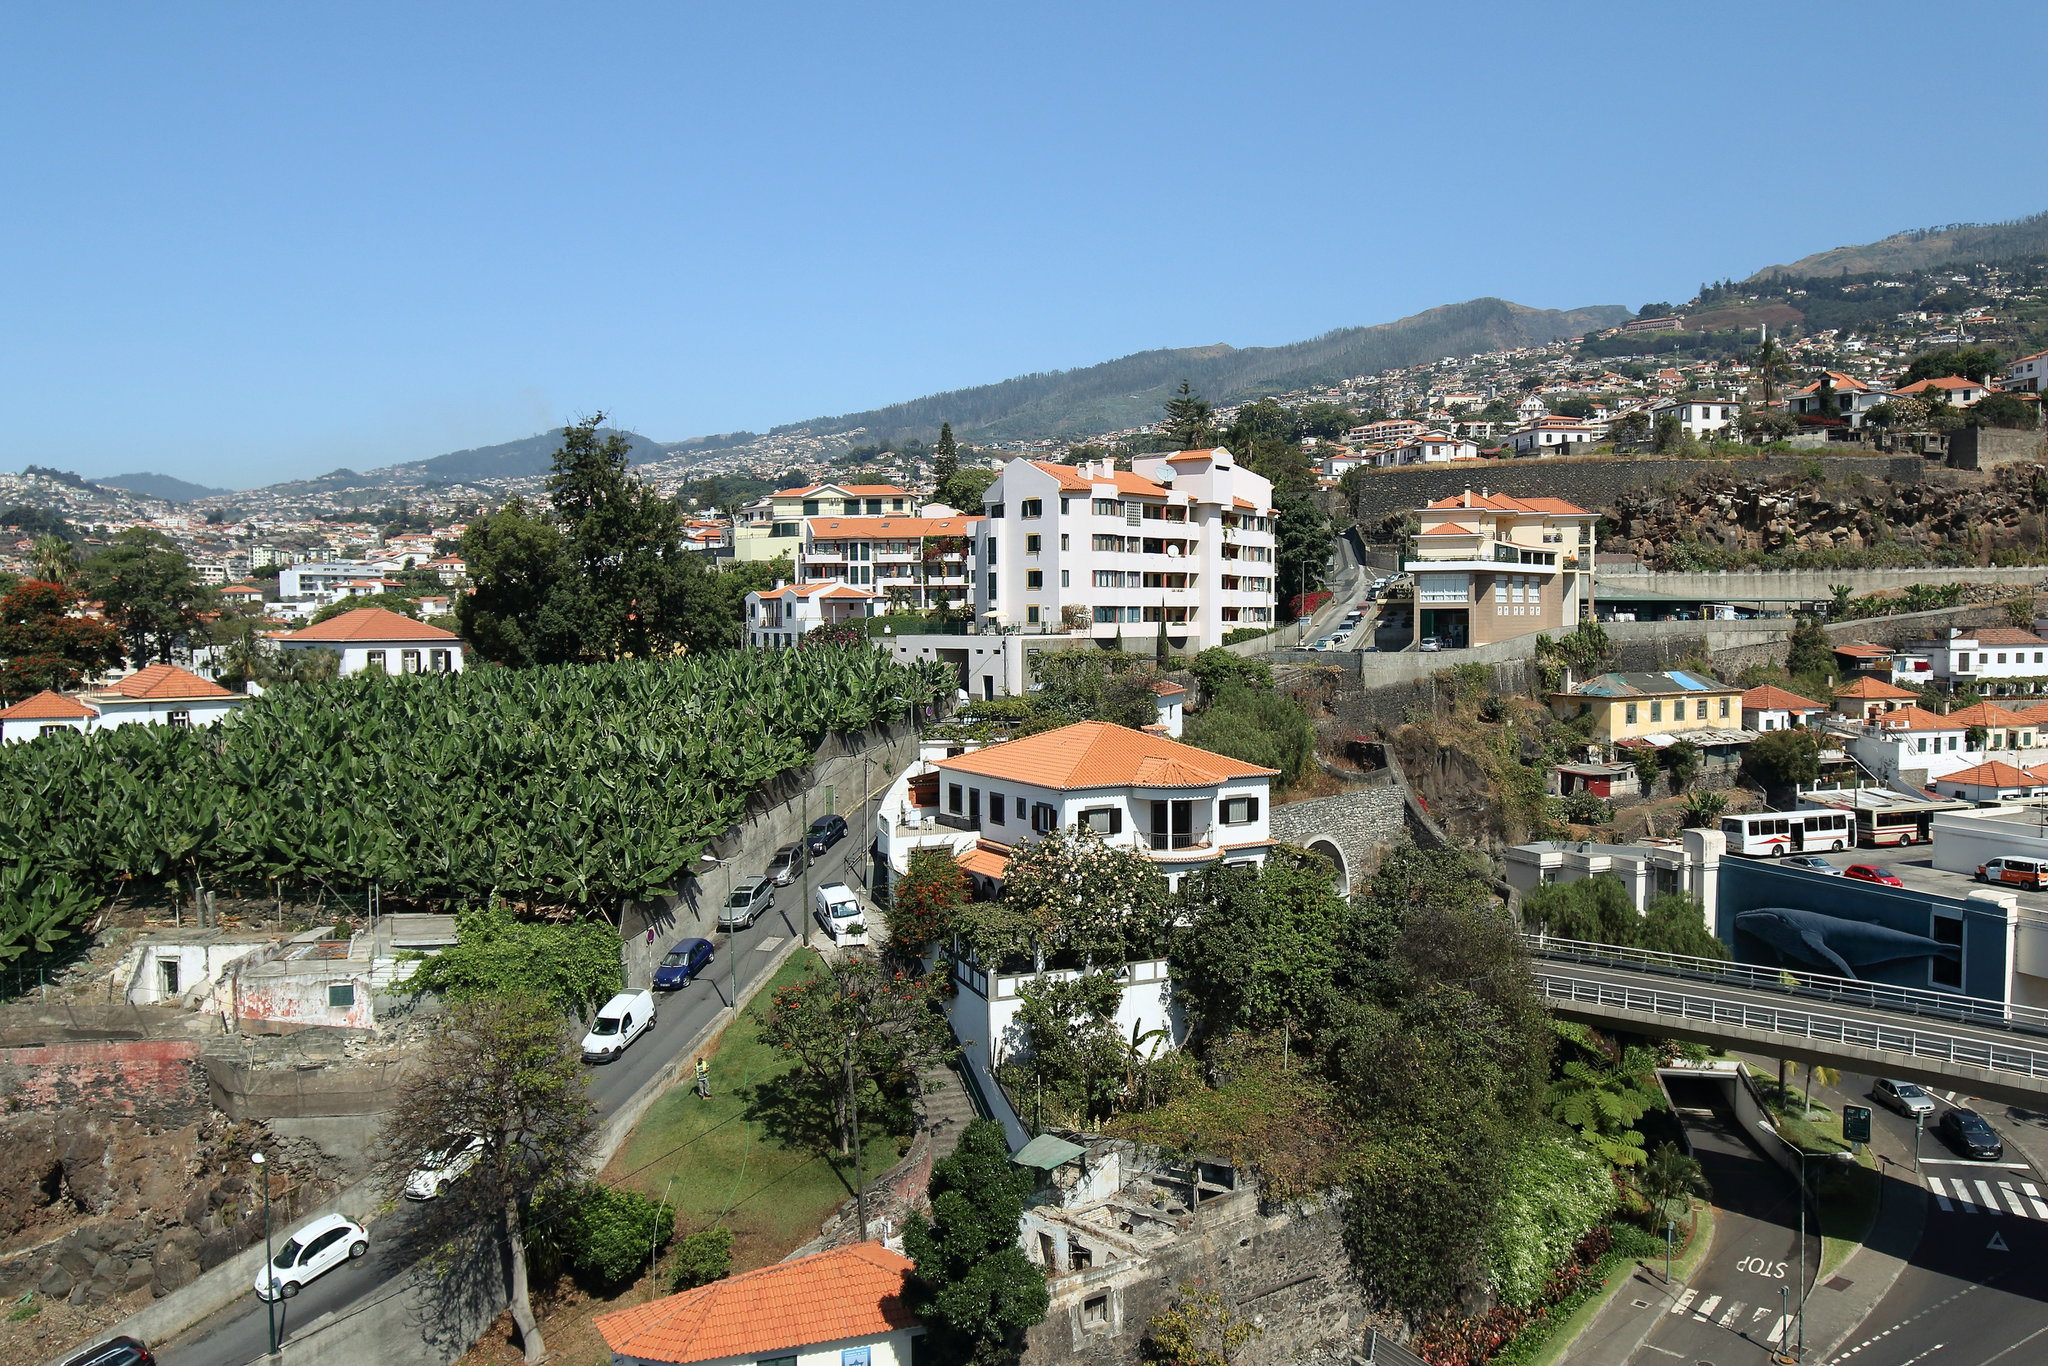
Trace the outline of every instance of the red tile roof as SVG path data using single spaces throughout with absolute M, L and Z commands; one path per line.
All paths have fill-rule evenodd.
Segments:
M 1865 677 L 1837 689 L 1833 695 L 1837 698 L 1843 698 L 1867 700 L 1918 700 L 1919 694 L 1876 679 Z
M 1741 706 L 1747 710 L 1825 711 L 1825 705 L 1811 701 L 1773 685 L 1764 685 L 1747 691 L 1742 695 Z
M 1136 495 L 1163 497 L 1172 491 L 1168 487 L 1129 471 L 1115 471 L 1106 478 L 1083 475 L 1077 467 L 1051 462 L 1033 461 L 1034 466 L 1047 473 L 1053 475 L 1063 489 L 1079 492 L 1091 491 L 1098 483 L 1113 483 L 1120 493 Z
M 615 1354 L 645 1362 L 687 1363 L 733 1357 L 796 1355 L 796 1349 L 816 1344 L 875 1337 L 919 1326 L 904 1300 L 904 1287 L 913 1263 L 877 1243 L 869 1242 L 777 1264 L 648 1303 L 597 1317 L 593 1323 Z
M 1093 721 L 1078 723 L 934 762 L 934 768 L 1064 790 L 1082 790 L 1118 786 L 1159 788 L 1206 787 L 1235 778 L 1277 775 L 1279 771 L 1249 764 L 1174 741 L 1113 724 Z
M 95 711 L 74 699 L 46 689 L 37 694 L 0 711 L 0 721 L 23 721 L 88 719 L 98 715 Z
M 1448 534 L 1463 535 L 1472 535 L 1477 534 L 1475 530 L 1456 522 L 1450 522 L 1427 528 L 1417 534 L 1424 535 L 1444 535 Z
M 2048 647 L 2048 641 L 2032 631 L 2021 628 L 1993 627 L 1970 632 L 1962 639 L 1974 639 L 1979 645 L 2004 646 Z
M 408 641 L 457 642 L 460 638 L 456 634 L 383 608 L 360 608 L 339 614 L 322 623 L 294 632 L 287 639 L 294 641 L 328 643 Z
M 958 856 L 955 861 L 965 871 L 998 881 L 1005 878 L 1010 857 L 1010 848 L 981 839 L 975 847 Z
M 1874 720 L 1881 730 L 1960 732 L 1967 729 L 1967 725 L 1929 711 L 1916 705 L 1911 705 L 1883 713 Z
M 1972 786 L 2001 788 L 2035 786 L 2043 780 L 2011 764 L 2000 761 L 1990 761 L 1971 768 L 1948 774 L 1934 780 L 1935 783 L 1955 783 Z
M 2017 727 L 2028 724 L 2016 713 L 1992 703 L 1980 701 L 1967 707 L 1950 712 L 1946 718 L 1954 726 L 1983 726 L 1989 728 Z
M 845 537 L 898 538 L 972 535 L 985 519 L 979 515 L 966 515 L 948 518 L 924 518 L 906 515 L 859 517 L 816 516 L 807 519 L 812 537 L 827 540 Z
M 177 666 L 158 664 L 145 668 L 90 696 L 136 700 L 171 700 L 238 697 L 235 693 Z
M 871 590 L 837 580 L 821 580 L 783 586 L 779 589 L 763 590 L 760 595 L 764 600 L 794 595 L 800 599 L 822 594 L 827 597 L 873 598 L 880 596 Z
M 1427 503 L 1427 509 L 1476 509 L 1515 513 L 1548 513 L 1564 515 L 1595 516 L 1592 512 L 1561 499 L 1549 497 L 1522 499 L 1504 495 L 1473 494 L 1468 488 L 1463 494 Z
M 1892 647 L 1865 643 L 1853 643 L 1833 646 L 1832 653 L 1853 658 L 1864 659 L 1890 658 L 1895 652 Z
M 1927 391 L 1931 388 L 1944 390 L 1983 389 L 1986 385 L 1965 378 L 1950 376 L 1945 376 L 1921 380 L 1893 392 L 1900 394 L 1915 394 Z
M 829 490 L 837 490 L 845 494 L 863 496 L 894 496 L 909 497 L 909 490 L 884 484 L 851 485 L 821 484 L 806 487 L 778 490 L 775 496 L 792 497 Z

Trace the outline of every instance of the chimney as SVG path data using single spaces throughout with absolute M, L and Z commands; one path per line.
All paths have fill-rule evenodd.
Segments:
M 786 581 L 779 578 L 774 581 L 774 589 L 779 591 L 786 587 Z
M 1463 492 L 1461 506 L 1469 509 L 1471 506 L 1471 493 L 1468 486 Z

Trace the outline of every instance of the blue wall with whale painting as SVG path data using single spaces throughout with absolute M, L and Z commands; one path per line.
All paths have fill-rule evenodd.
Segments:
M 2005 997 L 2007 928 L 2004 910 L 1985 902 L 1828 876 L 1761 860 L 1729 856 L 1720 861 L 1716 932 L 1739 962 L 1848 976 L 1892 985 L 1949 991 L 2001 1003 Z

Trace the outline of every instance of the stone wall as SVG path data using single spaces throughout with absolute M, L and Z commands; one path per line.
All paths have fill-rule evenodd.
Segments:
M 1327 854 L 1333 847 L 1340 861 L 1339 886 L 1347 891 L 1376 867 L 1383 850 L 1405 836 L 1405 808 L 1400 789 L 1390 785 L 1362 787 L 1331 796 L 1271 807 L 1269 824 L 1274 839 L 1305 847 L 1326 846 L 1318 851 Z
M 2048 440 L 2040 430 L 2031 431 L 1967 427 L 1951 434 L 1946 462 L 1952 467 L 1964 469 L 1988 469 L 2003 465 L 2048 459 Z
M 10 1109 L 44 1113 L 78 1111 L 135 1116 L 157 1122 L 180 1123 L 200 1115 L 209 1108 L 206 1074 L 199 1061 L 200 1045 L 194 1040 L 164 1039 L 61 1044 L 0 1050 L 0 1090 L 8 1094 Z
M 1857 473 L 1867 479 L 1917 483 L 1923 476 L 1924 459 L 1916 455 L 1761 455 L 1735 460 L 1638 459 L 1594 456 L 1465 462 L 1450 466 L 1412 466 L 1362 471 L 1356 517 L 1366 528 L 1376 527 L 1385 517 L 1472 489 L 1523 497 L 1558 497 L 1596 511 L 1610 506 L 1625 492 L 1658 488 L 1670 479 L 1684 483 L 1703 476 L 1747 478 L 1805 474 L 1816 460 L 1824 466 L 1829 483 Z
M 1373 1321 L 1344 1253 L 1341 1224 L 1335 1205 L 1309 1204 L 1264 1213 L 1250 1190 L 1204 1201 L 1189 1230 L 1169 1244 L 1148 1252 L 1142 1264 L 1117 1263 L 1060 1276 L 1051 1282 L 1052 1302 L 1047 1318 L 1028 1332 L 1023 1366 L 1128 1366 L 1141 1360 L 1140 1345 L 1150 1318 L 1176 1304 L 1180 1285 L 1215 1291 L 1235 1314 L 1260 1320 L 1265 1330 L 1232 1359 L 1240 1366 L 1351 1360 L 1350 1351 Z

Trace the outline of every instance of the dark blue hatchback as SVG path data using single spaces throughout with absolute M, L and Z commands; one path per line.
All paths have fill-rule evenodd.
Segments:
M 700 937 L 678 941 L 655 969 L 652 985 L 656 990 L 671 990 L 683 987 L 713 961 L 713 945 Z

